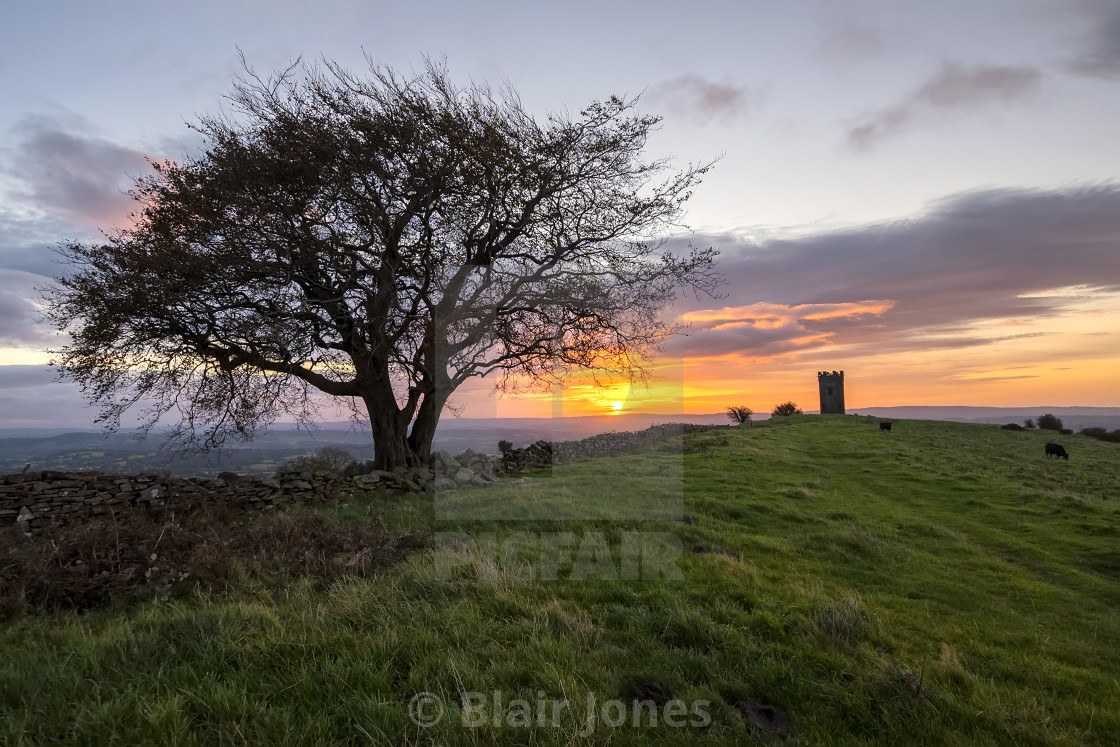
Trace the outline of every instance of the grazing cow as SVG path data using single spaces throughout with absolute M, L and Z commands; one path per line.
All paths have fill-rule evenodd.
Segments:
M 892 422 L 879 422 L 879 429 L 882 431 L 892 431 Z
M 1052 455 L 1060 458 L 1069 459 L 1069 454 L 1061 444 L 1050 442 L 1045 444 L 1045 453 L 1047 457 Z

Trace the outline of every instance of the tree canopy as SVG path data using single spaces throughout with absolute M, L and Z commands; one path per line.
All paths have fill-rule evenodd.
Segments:
M 63 248 L 75 271 L 57 280 L 44 298 L 49 318 L 72 339 L 54 359 L 63 376 L 78 382 L 112 429 L 129 407 L 139 406 L 145 426 L 175 420 L 174 438 L 185 447 L 208 448 L 249 437 L 284 413 L 313 420 L 316 390 L 364 407 L 371 423 L 378 467 L 421 463 L 428 459 L 435 428 L 452 392 L 470 378 L 499 373 L 505 381 L 548 381 L 572 369 L 601 368 L 629 377 L 641 376 L 648 357 L 675 329 L 661 314 L 683 286 L 710 292 L 715 286 L 714 249 L 666 250 L 663 237 L 679 228 L 684 205 L 710 163 L 674 170 L 664 160 L 644 160 L 645 141 L 660 119 L 637 114 L 634 101 L 614 97 L 538 121 L 511 90 L 455 86 L 444 66 L 431 64 L 414 76 L 375 65 L 361 78 L 328 61 L 259 77 L 248 71 L 230 93 L 231 110 L 191 125 L 207 139 L 204 153 L 182 162 L 160 162 L 134 185 L 135 221 L 95 244 L 74 243 Z

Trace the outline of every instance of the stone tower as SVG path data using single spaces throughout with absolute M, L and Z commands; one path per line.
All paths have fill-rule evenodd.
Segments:
M 817 373 L 820 392 L 820 414 L 845 414 L 844 385 L 844 371 L 825 371 Z

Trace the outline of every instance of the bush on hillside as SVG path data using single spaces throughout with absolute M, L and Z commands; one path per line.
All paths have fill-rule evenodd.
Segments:
M 1009 424 L 1002 425 L 1001 429 L 1005 430 L 1016 431 L 1021 431 L 1025 430 L 1024 426 L 1020 425 L 1016 423 L 1007 423 Z
M 1043 415 L 1038 418 L 1038 428 L 1041 429 L 1059 431 L 1063 430 L 1063 424 L 1060 418 L 1048 413 Z
M 774 417 L 797 415 L 803 414 L 803 412 L 794 402 L 789 401 L 784 403 L 776 405 L 771 412 L 771 416 Z
M 1028 418 L 1023 421 L 1023 424 L 1026 429 L 1033 429 L 1037 427 L 1033 419 Z
M 1110 432 L 1106 429 L 1101 427 L 1086 427 L 1081 430 L 1080 434 L 1099 440 L 1110 442 L 1120 443 L 1120 429 L 1114 430 Z

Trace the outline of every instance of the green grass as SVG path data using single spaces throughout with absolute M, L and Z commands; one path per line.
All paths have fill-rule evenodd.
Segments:
M 557 581 L 525 578 L 487 552 L 465 557 L 447 548 L 420 552 L 375 579 L 349 579 L 325 589 L 303 580 L 246 578 L 231 592 L 196 590 L 171 602 L 123 604 L 82 614 L 28 614 L 0 631 L 0 737 L 5 743 L 81 743 L 646 744 L 765 744 L 772 739 L 752 730 L 734 703 L 749 698 L 787 711 L 791 741 L 801 744 L 1117 744 L 1120 731 L 1120 446 L 1077 436 L 1062 437 L 1071 461 L 1046 460 L 1042 446 L 1051 434 L 938 422 L 896 421 L 893 433 L 880 433 L 872 418 L 806 416 L 731 430 L 702 432 L 635 455 L 582 462 L 489 489 L 435 496 L 372 495 L 326 510 L 338 523 L 380 520 L 398 531 L 456 532 L 500 543 L 513 532 L 572 532 L 575 538 L 604 537 L 617 555 L 626 532 L 661 532 L 680 538 L 682 580 L 567 580 L 573 561 L 560 561 Z M 583 716 L 588 696 L 601 703 L 644 681 L 659 681 L 688 704 L 706 700 L 711 723 L 702 728 L 588 726 Z M 461 726 L 460 693 L 498 690 L 504 700 L 568 699 L 556 727 Z M 437 726 L 421 729 L 408 716 L 408 700 L 421 691 L 439 695 L 451 709 Z M 740 557 L 690 551 L 695 545 L 730 551 Z M 525 549 L 516 558 L 529 564 L 541 558 Z

